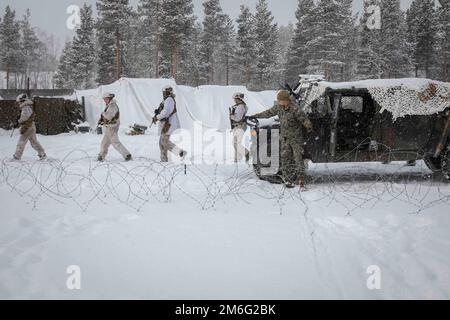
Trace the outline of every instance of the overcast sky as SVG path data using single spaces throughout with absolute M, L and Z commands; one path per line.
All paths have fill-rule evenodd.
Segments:
M 5 6 L 10 5 L 20 17 L 28 7 L 32 13 L 32 24 L 44 30 L 48 33 L 57 36 L 63 42 L 73 35 L 73 31 L 69 30 L 66 26 L 66 21 L 69 15 L 65 12 L 70 5 L 81 5 L 85 2 L 95 5 L 95 0 L 1 0 L 0 7 L 2 17 Z M 273 13 L 277 22 L 280 24 L 285 25 L 290 21 L 294 22 L 297 5 L 298 0 L 268 0 L 270 9 Z M 221 0 L 223 10 L 227 13 L 235 20 L 239 13 L 239 8 L 242 3 L 253 8 L 258 0 Z M 195 10 L 197 16 L 202 20 L 202 4 L 203 0 L 194 0 Z M 361 11 L 363 0 L 354 0 L 354 7 L 355 11 Z M 412 0 L 401 0 L 402 8 L 407 8 Z M 136 5 L 139 0 L 130 0 L 131 4 Z

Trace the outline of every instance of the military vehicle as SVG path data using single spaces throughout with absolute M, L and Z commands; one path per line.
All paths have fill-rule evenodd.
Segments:
M 424 79 L 369 80 L 356 82 L 340 83 L 325 82 L 320 79 L 302 79 L 294 89 L 287 86 L 292 96 L 304 109 L 313 124 L 313 132 L 304 132 L 304 157 L 315 163 L 358 162 L 377 162 L 388 163 L 394 161 L 403 161 L 412 166 L 418 160 L 424 160 L 427 166 L 436 174 L 441 174 L 448 183 L 450 180 L 450 84 Z M 248 123 L 252 128 L 252 150 L 254 171 L 261 179 L 279 183 L 281 175 L 280 165 L 274 166 L 273 160 L 280 161 L 271 155 L 280 154 L 273 139 L 278 139 L 280 128 L 276 118 L 267 124 L 254 119 L 249 119 Z

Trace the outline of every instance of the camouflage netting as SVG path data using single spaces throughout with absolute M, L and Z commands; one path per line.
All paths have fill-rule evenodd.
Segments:
M 51 135 L 56 135 L 74 130 L 75 125 L 84 121 L 84 111 L 82 106 L 75 101 L 70 100 L 66 100 L 62 98 L 44 98 L 36 97 L 34 100 L 34 110 L 36 113 L 36 125 L 38 134 Z M 20 114 L 20 113 L 15 101 L 11 100 L 0 100 L 0 128 L 10 130 Z
M 381 107 L 380 113 L 386 110 L 392 114 L 394 120 L 409 115 L 430 115 L 442 112 L 450 106 L 450 84 L 447 83 L 431 82 L 420 91 L 405 86 L 395 87 L 376 87 L 368 88 L 369 92 L 373 98 Z
M 447 83 L 425 79 L 381 79 L 377 80 L 368 80 L 355 82 L 341 83 L 336 83 L 322 82 L 317 86 L 313 86 L 306 101 L 308 105 L 324 95 L 328 88 L 335 90 L 344 89 L 367 89 L 372 97 L 381 107 L 380 112 L 389 111 L 392 115 L 394 120 L 409 115 L 430 115 L 442 112 L 450 107 L 450 83 Z

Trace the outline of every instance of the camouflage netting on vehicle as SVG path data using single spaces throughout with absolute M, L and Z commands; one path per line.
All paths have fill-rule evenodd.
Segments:
M 442 112 L 450 106 L 450 83 L 431 82 L 420 91 L 405 86 L 395 87 L 378 87 L 368 88 L 369 92 L 373 98 L 381 107 L 380 113 L 386 110 L 391 113 L 394 119 L 400 118 L 409 115 L 430 115 Z
M 394 120 L 409 115 L 430 115 L 442 112 L 450 107 L 450 83 L 446 83 L 427 79 L 420 79 L 412 78 L 410 79 L 389 79 L 367 80 L 355 82 L 339 83 L 333 83 L 325 82 L 321 83 L 317 86 L 312 87 L 306 102 L 310 104 L 325 94 L 327 89 L 339 90 L 342 89 L 367 89 L 371 96 L 381 107 L 380 112 L 389 111 L 392 115 Z

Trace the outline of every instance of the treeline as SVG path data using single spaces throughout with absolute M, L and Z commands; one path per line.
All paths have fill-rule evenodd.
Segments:
M 31 26 L 30 20 L 31 14 L 28 9 L 20 19 L 16 18 L 16 13 L 8 5 L 2 18 L 0 16 L 0 71 L 3 71 L 4 77 L 0 83 L 4 83 L 3 88 L 25 88 L 27 85 L 27 79 L 30 78 L 30 88 L 51 88 L 53 84 L 53 75 L 57 67 L 58 63 L 57 57 L 58 47 L 53 36 L 49 36 L 45 32 L 37 30 Z
M 94 20 L 91 6 L 84 5 L 81 11 L 81 23 L 73 40 L 66 45 L 60 60 L 60 66 L 56 76 L 57 87 L 68 87 L 87 88 L 96 84 L 108 84 L 123 76 L 138 78 L 174 78 L 178 83 L 195 86 L 207 84 L 243 84 L 255 89 L 272 88 L 278 86 L 284 78 L 285 59 L 293 27 L 280 27 L 274 22 L 274 18 L 268 7 L 267 0 L 259 0 L 254 10 L 241 5 L 241 14 L 235 22 L 222 9 L 219 0 L 208 0 L 203 2 L 204 16 L 203 23 L 199 23 L 194 13 L 193 0 L 140 0 L 136 9 L 131 7 L 128 0 L 98 0 L 96 4 L 98 17 Z
M 204 19 L 200 24 L 194 13 L 192 0 L 140 0 L 137 7 L 133 9 L 128 0 L 97 0 L 96 5 L 98 16 L 94 18 L 92 6 L 84 5 L 80 12 L 81 22 L 73 39 L 65 45 L 54 80 L 55 85 L 60 88 L 90 88 L 100 84 L 108 84 L 123 76 L 139 78 L 174 78 L 178 83 L 193 86 L 212 84 L 224 85 L 233 84 L 245 85 L 254 90 L 274 89 L 284 82 L 294 83 L 300 74 L 324 74 L 330 81 L 341 81 L 372 78 L 425 77 L 450 81 L 450 0 L 440 0 L 438 5 L 434 0 L 413 0 L 411 7 L 405 12 L 401 10 L 400 0 L 364 0 L 364 11 L 355 16 L 352 9 L 352 0 L 299 0 L 296 15 L 296 25 L 278 26 L 268 7 L 267 0 L 259 0 L 255 8 L 241 6 L 239 17 L 234 21 L 222 9 L 219 0 L 207 0 L 203 1 Z M 22 45 L 14 43 L 12 33 L 11 11 L 8 7 L 0 29 L 0 41 L 13 43 L 9 50 L 1 49 L 1 69 L 14 73 L 25 74 L 35 60 L 29 54 L 28 59 L 15 60 L 19 55 L 14 53 L 28 41 L 22 41 Z M 23 30 L 32 29 L 23 22 Z

